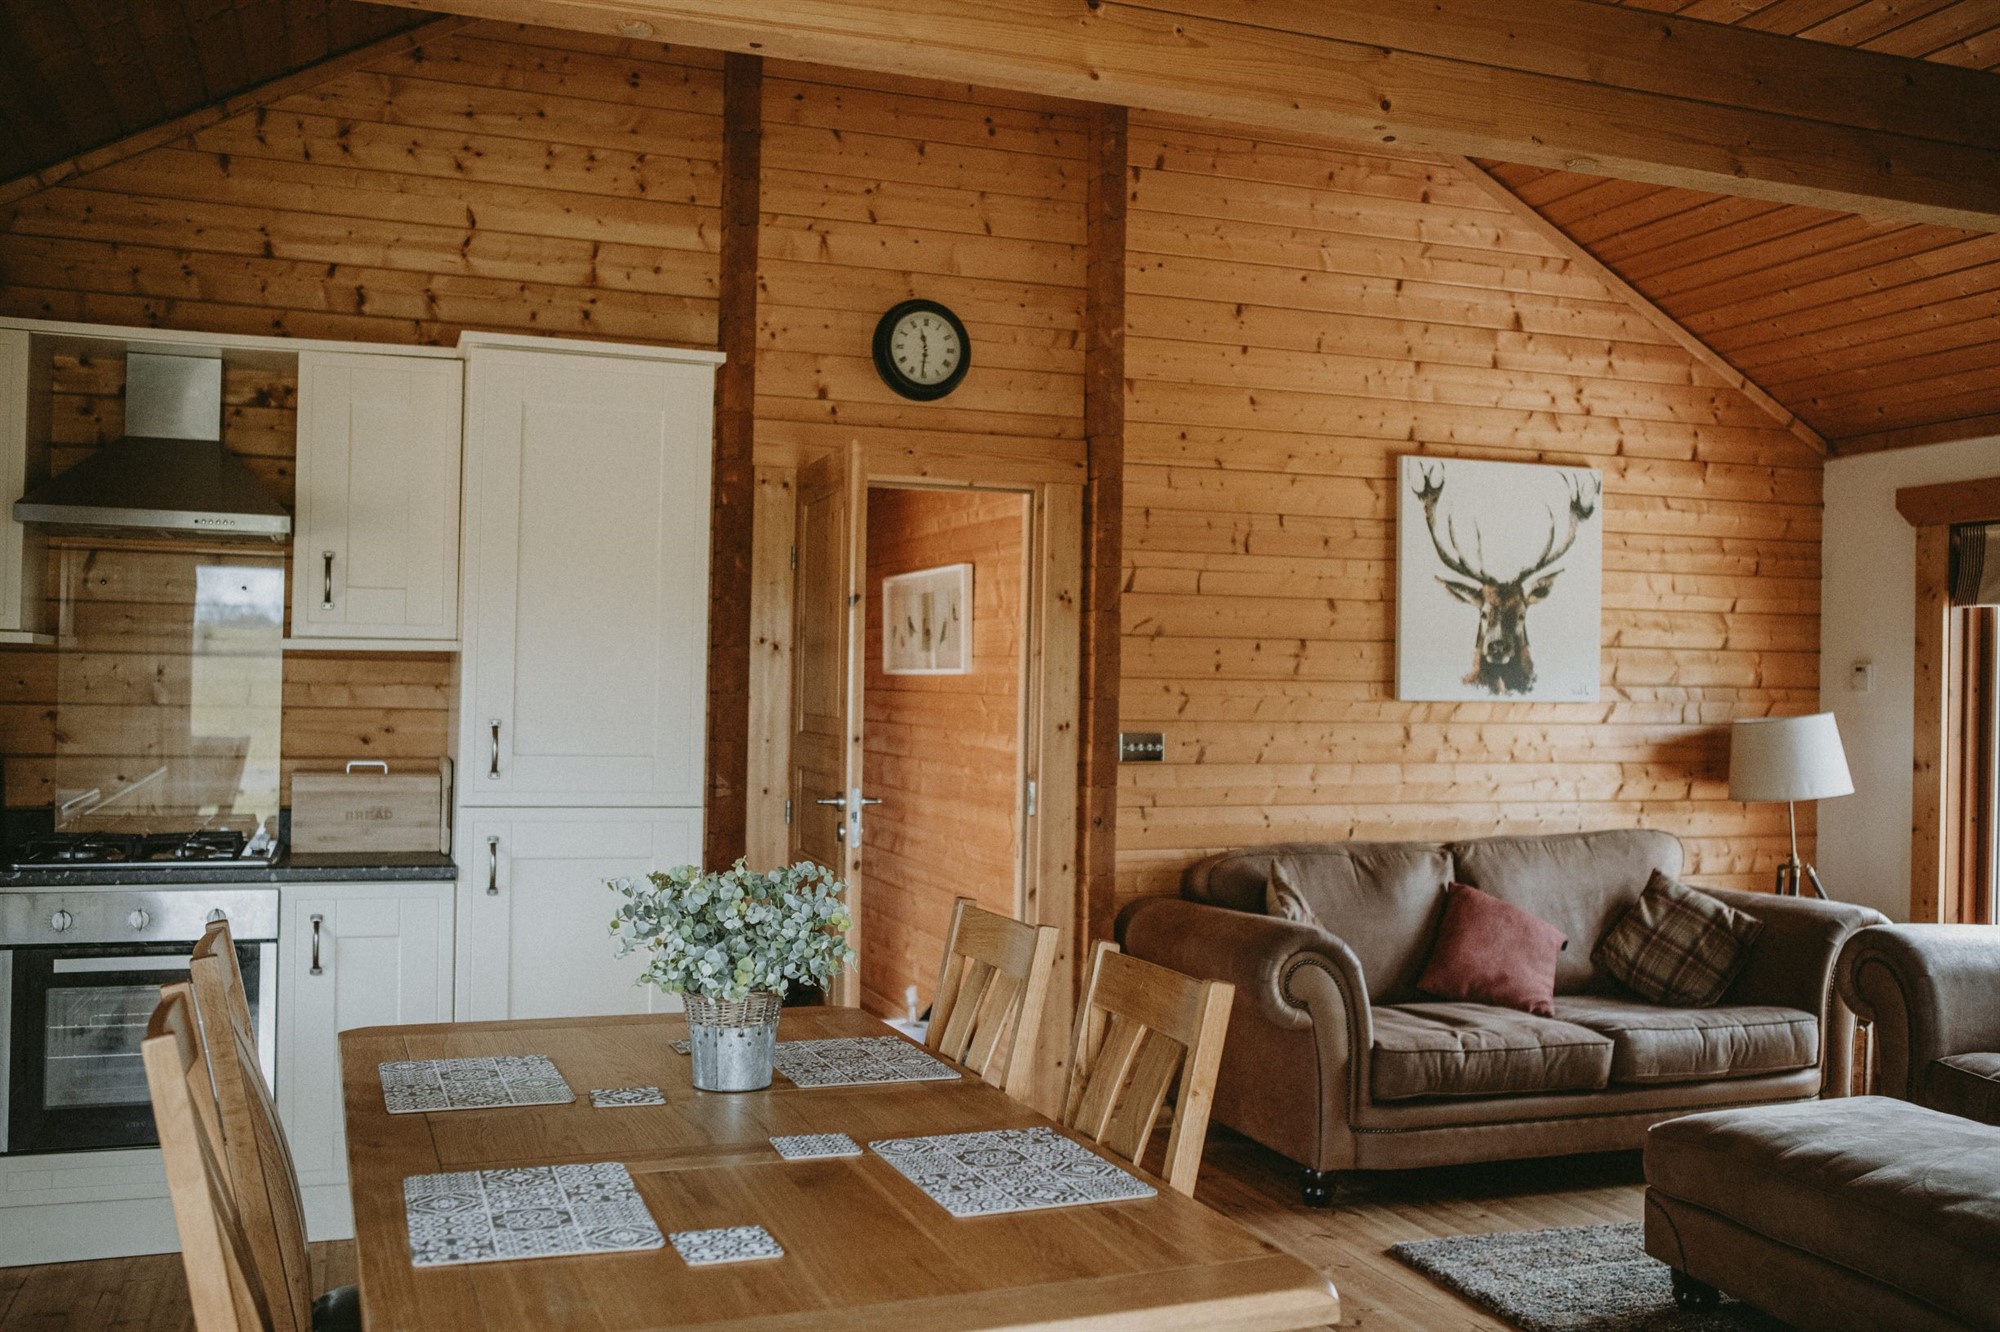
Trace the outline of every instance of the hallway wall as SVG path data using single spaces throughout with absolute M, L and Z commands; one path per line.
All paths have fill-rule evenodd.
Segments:
M 1026 506 L 1020 494 L 912 490 L 873 490 L 869 493 L 864 783 L 866 792 L 885 801 L 867 811 L 860 910 L 863 1003 L 875 1012 L 901 1014 L 906 986 L 917 985 L 920 1010 L 930 1002 L 954 899 L 963 894 L 996 913 L 1015 914 L 1018 876 L 1021 676 Z M 883 670 L 882 580 L 887 576 L 967 561 L 973 564 L 972 673 L 949 676 L 887 675 Z

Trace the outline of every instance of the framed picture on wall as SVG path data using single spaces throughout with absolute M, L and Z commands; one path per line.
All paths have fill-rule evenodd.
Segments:
M 959 563 L 883 578 L 883 670 L 889 675 L 949 675 L 970 673 L 972 666 L 971 629 L 972 622 L 973 566 L 969 563 Z
M 1599 693 L 1602 566 L 1602 475 L 1593 469 L 1409 456 L 1399 461 L 1397 697 L 1403 700 L 1595 701 Z

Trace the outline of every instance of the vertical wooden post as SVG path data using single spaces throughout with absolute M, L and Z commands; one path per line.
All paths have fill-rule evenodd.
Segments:
M 1930 525 L 1917 528 L 1916 548 L 1912 846 L 1910 919 L 1914 922 L 1937 922 L 1945 919 L 1943 881 L 1946 863 L 1946 787 L 1948 768 L 1946 753 L 1949 666 L 1948 599 L 1949 526 Z
M 1079 977 L 1092 940 L 1109 937 L 1114 914 L 1121 623 L 1125 357 L 1125 284 L 1127 189 L 1127 113 L 1123 107 L 1097 107 L 1091 112 L 1087 212 L 1087 281 L 1085 319 L 1085 423 L 1088 446 L 1085 503 L 1085 569 L 1082 623 L 1082 712 L 1079 757 L 1078 929 L 1071 959 Z
M 718 347 L 728 356 L 716 381 L 716 437 L 712 484 L 704 860 L 710 869 L 721 869 L 746 853 L 748 784 L 753 524 L 756 485 L 753 458 L 761 149 L 762 65 L 759 57 L 730 54 L 724 56 L 724 108 L 719 275 Z

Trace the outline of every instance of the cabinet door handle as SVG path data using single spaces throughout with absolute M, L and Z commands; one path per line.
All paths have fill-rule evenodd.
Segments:
M 333 572 L 335 552 L 331 550 L 323 551 L 323 597 L 321 609 L 326 610 L 333 610 L 335 606 L 333 588 Z
M 498 874 L 498 847 L 500 839 L 496 834 L 486 838 L 489 861 L 489 875 L 486 890 L 487 894 L 493 896 L 499 895 Z
M 491 749 L 488 778 L 497 780 L 501 774 L 500 764 L 501 760 L 501 720 L 496 718 L 490 721 Z
M 310 918 L 312 935 L 309 974 L 315 976 L 323 974 L 321 955 L 323 915 L 314 913 Z

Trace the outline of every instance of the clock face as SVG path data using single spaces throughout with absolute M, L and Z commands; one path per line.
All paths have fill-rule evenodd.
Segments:
M 874 364 L 885 383 L 898 394 L 917 401 L 932 401 L 950 394 L 964 378 L 970 363 L 970 344 L 964 325 L 949 309 L 931 300 L 908 300 L 888 310 L 878 322 L 873 343 Z
M 889 341 L 891 356 L 897 368 L 915 385 L 932 386 L 943 383 L 957 367 L 964 354 L 963 342 L 958 333 L 942 316 L 929 310 L 920 310 L 904 315 L 892 328 Z

